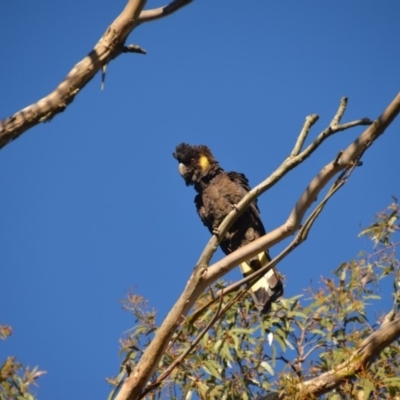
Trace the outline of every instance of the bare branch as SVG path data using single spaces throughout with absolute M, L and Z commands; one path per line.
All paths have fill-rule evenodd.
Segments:
M 319 348 L 323 347 L 323 345 L 324 344 L 320 343 L 318 344 L 317 344 L 310 348 L 306 354 L 305 354 L 303 358 L 304 358 L 305 361 L 313 352 Z
M 297 231 L 306 212 L 316 199 L 318 194 L 335 175 L 342 170 L 350 168 L 355 164 L 365 151 L 384 131 L 398 114 L 400 110 L 400 92 L 382 115 L 368 128 L 341 154 L 340 158 L 334 160 L 323 168 L 320 172 L 311 182 L 301 196 L 291 213 L 286 223 L 246 246 L 235 251 L 208 268 L 203 277 L 205 282 L 216 280 L 240 263 L 273 246 Z M 222 235 L 226 232 L 225 227 L 229 225 L 228 217 L 233 219 L 237 210 L 241 210 L 253 201 L 255 197 L 269 188 L 292 168 L 292 162 L 299 163 L 305 153 L 313 152 L 325 138 L 332 133 L 326 130 L 315 139 L 322 141 L 317 143 L 313 142 L 309 147 L 293 159 L 287 160 L 270 177 L 250 191 L 239 203 L 236 210 L 232 211 L 219 227 Z M 203 260 L 207 260 L 208 254 L 211 250 L 206 248 L 202 256 Z M 216 238 L 212 237 L 209 243 L 210 249 L 214 245 Z
M 310 130 L 313 125 L 318 121 L 319 117 L 317 114 L 313 114 L 306 117 L 306 120 L 301 131 L 294 148 L 291 154 L 291 158 L 297 156 L 300 152 L 302 148 Z
M 224 237 L 224 236 L 232 224 L 251 203 L 256 198 L 279 182 L 286 174 L 306 159 L 330 136 L 338 132 L 347 129 L 341 125 L 334 127 L 330 126 L 320 133 L 317 137 L 306 149 L 296 156 L 290 156 L 263 182 L 252 189 L 227 216 L 218 229 L 219 233 L 218 237 L 214 235 L 208 243 L 202 254 L 198 263 L 207 265 L 218 246 L 220 238 Z M 372 122 L 368 119 L 362 119 L 357 121 L 353 121 L 351 126 L 362 125 L 370 125 Z M 296 143 L 295 148 L 298 147 Z M 340 109 L 340 105 L 339 108 L 338 113 Z M 277 242 L 272 243 L 276 244 Z
M 342 118 L 347 107 L 348 99 L 347 97 L 343 97 L 341 100 L 338 111 L 332 120 L 330 124 L 331 127 L 333 128 L 339 125 L 341 118 Z
M 364 118 L 362 119 L 353 121 L 337 126 L 336 131 L 337 132 L 347 129 L 357 126 L 360 126 L 371 125 L 373 121 L 372 121 L 368 118 Z
M 75 97 L 99 71 L 103 71 L 102 87 L 104 85 L 105 65 L 124 52 L 133 52 L 145 54 L 145 50 L 136 45 L 123 46 L 130 32 L 142 22 L 166 16 L 189 4 L 192 0 L 176 0 L 167 6 L 160 9 L 142 11 L 147 0 L 128 0 L 126 7 L 118 17 L 111 24 L 89 54 L 75 65 L 62 82 L 53 91 L 43 98 L 19 111 L 7 118 L 0 121 L 0 149 L 18 137 L 30 128 L 40 123 L 49 121 L 59 113 L 63 111 L 73 101 Z M 162 14 L 155 17 L 154 13 L 159 10 L 163 10 Z
M 183 7 L 191 3 L 194 0 L 175 0 L 166 6 L 160 7 L 155 9 L 145 10 L 142 11 L 138 19 L 139 24 L 140 23 L 148 22 L 165 17 L 173 13 Z
M 147 51 L 139 46 L 139 45 L 134 44 L 130 44 L 123 47 L 122 50 L 123 53 L 132 53 L 147 54 Z
M 226 294 L 238 289 L 238 288 L 244 284 L 257 280 L 258 277 L 262 276 L 281 261 L 296 248 L 307 239 L 309 231 L 328 201 L 346 182 L 349 176 L 354 169 L 355 163 L 348 174 L 341 174 L 334 183 L 324 198 L 316 208 L 313 211 L 302 226 L 296 236 L 286 248 L 263 267 L 257 270 L 231 285 L 217 292 L 217 296 Z

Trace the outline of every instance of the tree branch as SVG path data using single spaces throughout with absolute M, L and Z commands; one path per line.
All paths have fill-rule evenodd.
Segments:
M 302 148 L 310 130 L 313 125 L 318 121 L 319 117 L 316 113 L 311 115 L 307 116 L 301 132 L 297 140 L 294 148 L 291 154 L 291 158 L 297 156 L 300 152 Z
M 138 18 L 138 22 L 141 23 L 148 22 L 165 17 L 173 13 L 183 7 L 190 4 L 194 0 L 174 0 L 169 4 L 165 6 L 154 9 L 147 10 L 143 10 Z
M 337 173 L 345 169 L 352 167 L 372 143 L 383 133 L 400 111 L 400 92 L 379 118 L 369 127 L 352 143 L 348 147 L 340 156 L 324 167 L 314 179 L 310 183 L 297 202 L 286 222 L 282 225 L 246 246 L 239 249 L 225 257 L 221 260 L 208 268 L 203 277 L 203 283 L 209 284 L 218 279 L 237 265 L 244 261 L 269 248 L 291 235 L 299 228 L 306 212 L 316 199 L 318 194 Z M 282 168 L 282 171 L 278 169 L 272 176 L 250 191 L 240 202 L 237 207 L 239 209 L 248 204 L 257 196 L 275 183 L 274 175 L 277 171 L 279 175 L 288 172 Z M 223 222 L 221 225 L 227 225 L 227 219 L 233 215 L 236 210 L 233 210 Z M 314 143 L 296 157 L 301 157 Z M 213 242 L 214 237 L 210 240 L 209 245 Z
M 339 108 L 336 114 L 332 120 L 330 124 L 331 127 L 335 127 L 338 126 L 342 118 L 347 107 L 348 102 L 348 98 L 347 97 L 343 97 L 341 100 Z
M 307 239 L 309 231 L 317 218 L 322 211 L 326 204 L 333 195 L 346 183 L 349 176 L 354 169 L 355 164 L 349 171 L 348 174 L 342 173 L 331 187 L 322 201 L 315 208 L 301 227 L 296 236 L 286 248 L 263 267 L 257 270 L 231 285 L 217 292 L 216 296 L 224 295 L 238 289 L 242 285 L 247 283 L 256 281 L 258 277 L 262 276 L 266 273 L 281 261 L 296 248 Z
M 49 121 L 59 113 L 65 110 L 75 97 L 97 73 L 109 62 L 124 52 L 134 52 L 145 53 L 138 45 L 123 46 L 130 32 L 141 23 L 166 16 L 188 4 L 193 0 L 176 0 L 164 7 L 154 10 L 142 11 L 147 0 L 128 0 L 126 7 L 118 17 L 111 24 L 89 54 L 75 65 L 62 82 L 53 91 L 43 98 L 19 111 L 7 118 L 0 121 L 0 149 L 18 137 L 30 128 L 40 123 Z
M 333 369 L 317 377 L 304 382 L 297 384 L 298 394 L 302 398 L 316 397 L 328 392 L 340 385 L 344 380 L 354 377 L 358 372 L 366 368 L 373 359 L 379 355 L 381 351 L 400 336 L 400 319 L 399 317 L 391 322 L 382 325 L 379 329 L 366 338 L 353 352 L 347 361 L 343 362 Z M 271 393 L 259 400 L 287 400 L 292 399 L 283 394 Z
M 203 252 L 198 263 L 207 265 L 218 246 L 220 238 L 224 237 L 229 228 L 238 217 L 256 198 L 279 182 L 284 176 L 311 155 L 327 138 L 336 133 L 354 126 L 361 125 L 371 125 L 372 121 L 366 118 L 346 124 L 347 126 L 342 125 L 332 126 L 332 124 L 318 135 L 316 139 L 304 150 L 300 154 L 293 156 L 292 154 L 287 158 L 283 162 L 265 181 L 255 187 L 238 203 L 237 207 L 230 212 L 218 228 L 219 233 L 218 237 L 213 235 Z M 316 122 L 317 115 L 313 115 L 307 119 L 294 148 L 292 153 L 296 153 L 301 147 L 305 139 L 304 131 L 307 131 L 307 125 Z M 343 108 L 343 99 L 342 99 L 334 119 L 342 112 Z M 276 244 L 284 238 L 282 238 L 272 244 Z M 286 237 L 292 233 L 288 233 Z
M 139 46 L 139 45 L 134 44 L 130 44 L 130 45 L 123 46 L 121 53 L 132 53 L 147 54 L 147 51 Z

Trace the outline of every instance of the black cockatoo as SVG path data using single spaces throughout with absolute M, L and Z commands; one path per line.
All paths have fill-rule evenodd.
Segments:
M 244 174 L 235 172 L 226 172 L 221 168 L 208 147 L 203 145 L 195 146 L 184 143 L 177 146 L 173 156 L 179 161 L 179 170 L 187 185 L 193 185 L 197 193 L 195 200 L 197 211 L 202 221 L 211 233 L 215 232 L 225 217 L 250 189 L 248 181 Z M 264 235 L 265 230 L 260 217 L 256 199 L 234 223 L 220 243 L 220 246 L 224 253 L 228 254 Z M 257 307 L 262 314 L 267 314 L 271 307 L 271 303 L 279 299 L 283 294 L 283 285 L 279 273 L 273 268 L 251 286 L 251 293 Z M 267 250 L 240 265 L 242 273 L 246 276 L 265 265 L 271 260 Z

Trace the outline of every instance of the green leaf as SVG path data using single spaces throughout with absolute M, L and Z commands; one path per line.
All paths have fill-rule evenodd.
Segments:
M 226 360 L 233 361 L 233 358 L 231 353 L 230 350 L 229 345 L 228 347 L 227 343 L 224 343 L 221 349 L 220 353 L 222 357 Z M 240 355 L 237 352 L 238 356 Z M 238 351 L 238 350 L 239 349 L 235 350 Z M 240 353 L 241 355 L 241 352 Z
M 285 352 L 287 347 L 286 346 L 285 342 L 283 341 L 279 335 L 274 335 L 274 340 L 278 343 L 281 348 L 283 352 Z
M 217 340 L 212 349 L 214 353 L 217 353 L 220 349 L 223 343 L 223 341 L 224 340 L 220 339 L 218 340 Z
M 390 378 L 383 379 L 384 384 L 389 384 L 389 386 L 391 386 L 400 387 L 400 377 L 394 377 Z
M 389 217 L 387 224 L 389 227 L 393 227 L 393 226 L 395 222 L 398 218 L 398 215 L 396 210 L 394 210 Z
M 250 328 L 234 328 L 230 331 L 233 333 L 240 333 L 248 335 L 253 334 L 256 330 L 256 328 L 248 329 Z
M 272 344 L 271 347 L 271 363 L 273 368 L 275 368 L 276 364 L 276 346 Z
M 207 396 L 206 396 L 209 389 L 207 385 L 200 381 L 196 382 L 196 383 L 201 395 L 202 395 L 202 398 L 207 398 Z
M 364 392 L 363 396 L 364 400 L 368 400 L 370 396 L 371 392 L 375 390 L 375 387 L 373 383 L 367 379 L 361 379 L 359 383 L 359 384 L 362 388 Z
M 274 375 L 274 370 L 272 368 L 267 362 L 263 361 L 259 364 L 272 376 Z
M 305 319 L 307 318 L 307 315 L 305 313 L 298 311 L 292 311 L 291 314 L 300 318 Z
M 212 376 L 220 380 L 222 380 L 222 378 L 216 367 L 216 365 L 218 365 L 215 361 L 211 360 L 207 360 L 209 361 L 204 361 L 204 364 L 202 368 Z M 222 368 L 218 368 L 221 370 L 222 370 Z
M 372 294 L 365 296 L 362 297 L 365 299 L 375 299 L 380 300 L 381 298 L 381 296 Z
M 310 330 L 310 333 L 322 336 L 325 336 L 326 335 L 325 332 L 319 329 L 314 329 Z

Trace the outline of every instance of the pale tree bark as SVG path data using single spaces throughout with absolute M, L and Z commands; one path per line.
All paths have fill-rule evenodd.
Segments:
M 337 132 L 357 125 L 370 124 L 367 119 L 359 120 L 348 124 L 338 125 L 346 107 L 347 99 L 343 99 L 339 108 L 329 127 L 318 136 L 307 148 L 302 151 L 305 139 L 312 124 L 316 121 L 317 116 L 309 116 L 291 154 L 270 177 L 250 191 L 225 219 L 220 226 L 218 236 L 212 236 L 195 267 L 194 271 L 180 297 L 159 328 L 153 340 L 144 352 L 140 360 L 123 384 L 116 400 L 135 400 L 141 398 L 144 390 L 157 366 L 173 334 L 202 292 L 209 286 L 229 271 L 242 262 L 280 242 L 297 231 L 301 225 L 305 215 L 320 193 L 332 179 L 341 172 L 355 167 L 364 153 L 385 130 L 400 112 L 400 92 L 384 111 L 364 132 L 333 160 L 323 168 L 312 180 L 298 200 L 285 223 L 252 243 L 235 251 L 209 267 L 211 258 L 218 246 L 220 237 L 223 237 L 235 219 L 254 199 L 277 183 L 282 177 L 312 154 L 325 139 Z M 257 274 L 264 272 L 260 270 Z
M 139 46 L 131 45 L 125 46 L 125 42 L 128 36 L 138 25 L 167 16 L 192 2 L 194 0 L 175 0 L 166 6 L 150 10 L 143 10 L 147 0 L 128 0 L 126 7 L 107 29 L 91 52 L 74 66 L 63 81 L 53 91 L 43 98 L 19 111 L 0 122 L 0 149 L 18 137 L 30 128 L 40 123 L 49 121 L 68 106 L 91 79 L 111 61 L 122 53 L 130 52 L 145 53 Z

